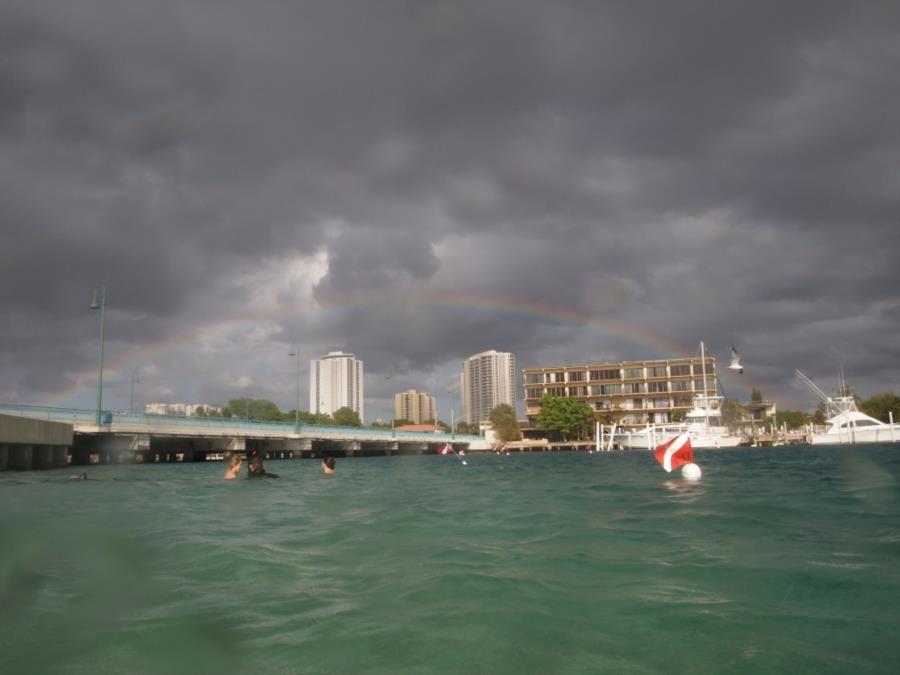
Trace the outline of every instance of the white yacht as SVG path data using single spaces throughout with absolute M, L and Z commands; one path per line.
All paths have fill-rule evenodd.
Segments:
M 615 441 L 622 449 L 641 449 L 652 450 L 669 439 L 682 433 L 687 433 L 691 439 L 692 447 L 704 449 L 715 448 L 729 448 L 739 446 L 743 440 L 741 436 L 732 434 L 730 430 L 722 424 L 721 416 L 723 397 L 699 394 L 694 397 L 692 409 L 686 413 L 684 421 L 679 423 L 655 424 L 648 424 L 645 428 L 632 431 L 622 431 L 616 437 Z
M 858 410 L 855 399 L 851 396 L 830 397 L 826 394 L 800 371 L 796 369 L 797 376 L 809 386 L 825 403 L 827 417 L 825 431 L 817 431 L 813 428 L 808 435 L 809 445 L 876 443 L 895 442 L 900 441 L 900 423 L 887 424 Z M 846 389 L 842 384 L 841 389 L 844 393 Z
M 724 396 L 707 396 L 707 376 L 705 366 L 705 346 L 701 340 L 700 347 L 703 383 L 703 393 L 694 396 L 691 410 L 686 413 L 684 421 L 676 423 L 656 424 L 648 424 L 645 428 L 631 431 L 620 431 L 614 441 L 623 449 L 654 449 L 662 443 L 682 433 L 688 434 L 693 448 L 727 448 L 739 446 L 744 439 L 738 435 L 732 434 L 730 430 L 722 424 L 722 411 Z M 736 351 L 732 346 L 732 360 L 730 368 L 743 371 Z

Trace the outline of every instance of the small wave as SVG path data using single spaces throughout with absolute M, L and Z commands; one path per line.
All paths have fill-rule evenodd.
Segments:
M 813 560 L 808 563 L 813 566 L 853 571 L 862 570 L 875 567 L 875 565 L 868 563 L 835 562 L 834 562 Z

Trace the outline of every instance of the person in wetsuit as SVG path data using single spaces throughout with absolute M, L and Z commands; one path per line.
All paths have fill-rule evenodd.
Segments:
M 248 478 L 278 478 L 277 474 L 271 473 L 266 471 L 263 463 L 263 459 L 258 450 L 254 448 L 248 454 Z

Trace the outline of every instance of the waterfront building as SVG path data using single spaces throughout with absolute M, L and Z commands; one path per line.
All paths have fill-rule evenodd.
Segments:
M 753 429 L 760 427 L 764 427 L 774 419 L 777 413 L 777 408 L 776 403 L 764 400 L 758 401 L 750 401 L 742 404 L 747 411 L 748 416 Z
M 309 412 L 333 415 L 340 408 L 347 407 L 357 412 L 361 421 L 364 420 L 364 396 L 363 361 L 355 358 L 353 354 L 333 350 L 319 359 L 310 360 L 310 385 Z
M 403 392 L 394 395 L 394 419 L 407 420 L 415 424 L 419 424 L 427 420 L 436 420 L 436 400 L 434 396 L 419 392 L 414 389 Z
M 640 426 L 650 423 L 661 424 L 679 420 L 691 407 L 695 395 L 717 396 L 717 374 L 715 357 L 708 356 L 704 358 L 690 357 L 663 360 L 631 361 L 593 364 L 539 367 L 524 369 L 525 402 L 526 414 L 531 422 L 540 413 L 542 397 L 546 395 L 576 398 L 583 401 L 596 411 L 607 414 L 609 421 L 623 426 Z
M 478 423 L 488 420 L 491 410 L 498 405 L 506 403 L 515 408 L 516 402 L 516 366 L 514 354 L 490 350 L 469 357 L 464 362 L 460 378 L 460 386 L 462 401 L 462 416 L 469 423 Z

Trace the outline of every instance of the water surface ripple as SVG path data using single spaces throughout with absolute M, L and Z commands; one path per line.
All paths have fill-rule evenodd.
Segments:
M 841 449 L 783 448 L 696 452 L 704 480 L 694 486 L 664 474 L 647 453 L 614 454 L 469 455 L 467 467 L 452 457 L 407 457 L 339 460 L 335 477 L 323 477 L 315 461 L 271 462 L 280 480 L 224 482 L 220 464 L 88 467 L 88 481 L 68 480 L 77 469 L 0 475 L 0 673 L 541 673 L 896 673 L 900 651 L 900 448 L 885 445 Z

